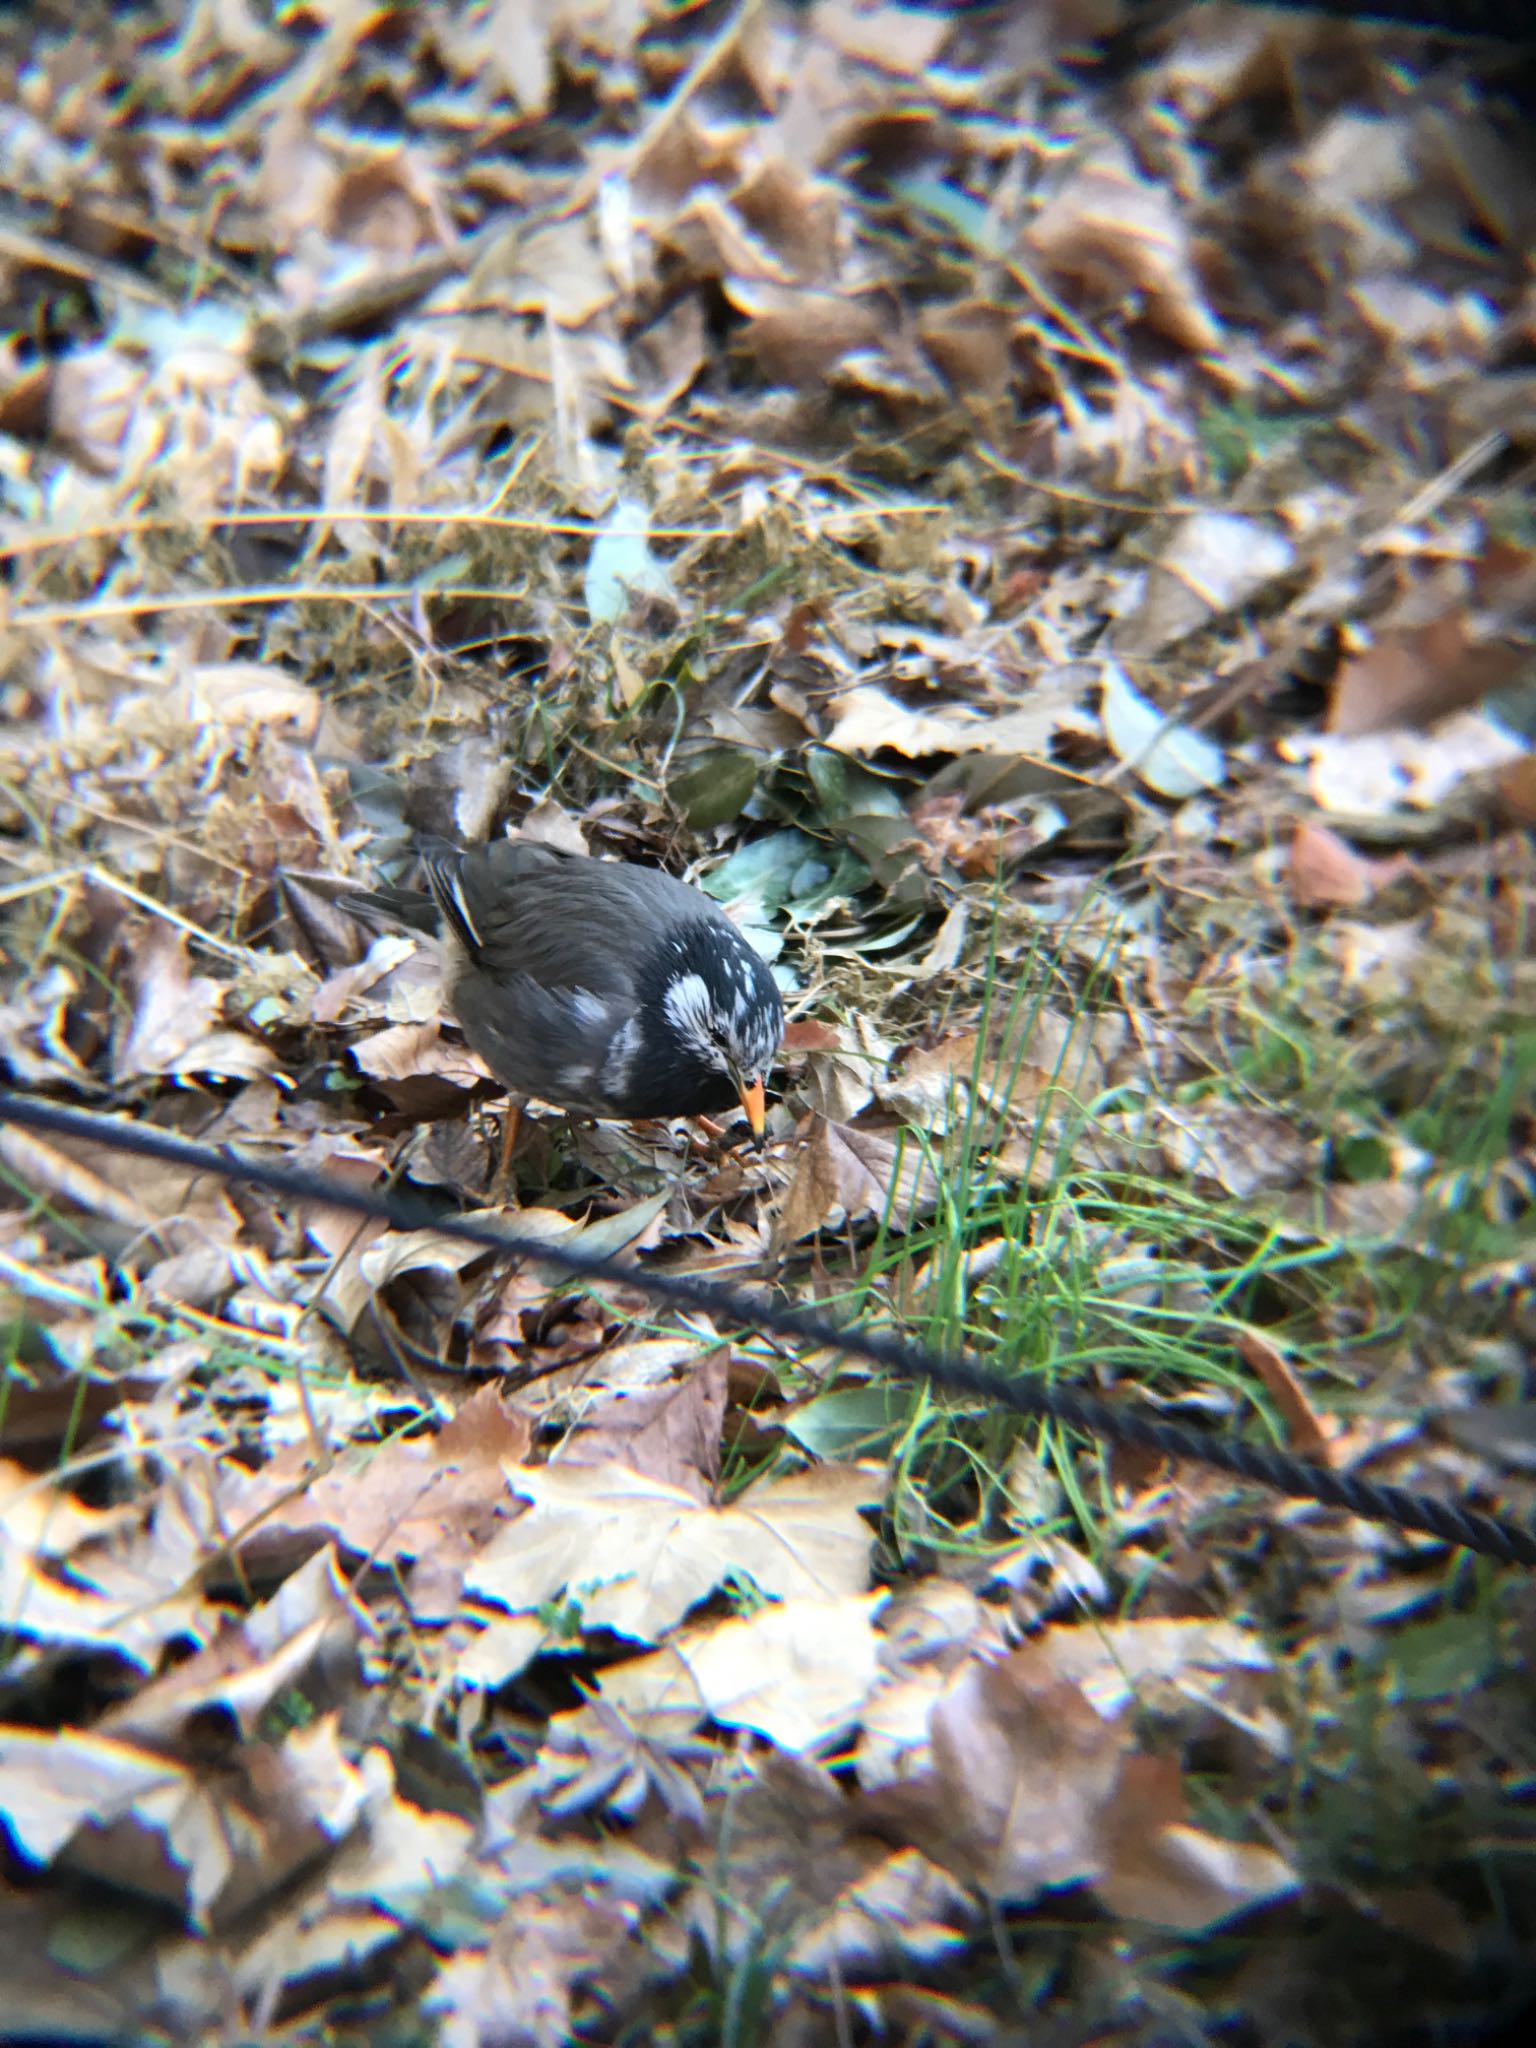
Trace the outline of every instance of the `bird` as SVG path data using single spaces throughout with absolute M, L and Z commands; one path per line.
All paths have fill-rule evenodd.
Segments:
M 384 888 L 351 900 L 444 939 L 447 1001 L 468 1042 L 515 1102 L 532 1096 L 560 1108 L 616 1121 L 705 1115 L 740 1105 L 759 1145 L 766 1126 L 765 1084 L 785 1032 L 778 984 L 766 963 L 717 904 L 695 887 L 656 868 L 561 850 L 537 841 L 502 838 L 467 850 L 434 840 L 419 849 L 425 889 Z

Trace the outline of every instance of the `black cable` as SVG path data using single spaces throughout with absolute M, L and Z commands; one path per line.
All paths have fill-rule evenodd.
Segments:
M 518 1236 L 516 1230 L 439 1216 L 424 1199 L 392 1191 L 354 1190 L 303 1170 L 258 1162 L 230 1149 L 196 1143 L 142 1124 L 41 1102 L 0 1089 L 0 1122 L 110 1145 L 126 1152 L 380 1220 L 399 1230 L 428 1229 L 484 1249 L 532 1259 L 578 1280 L 630 1286 L 660 1302 L 793 1341 L 861 1358 L 907 1380 L 921 1379 L 943 1392 L 967 1395 L 1119 1444 L 1205 1464 L 1294 1498 L 1308 1499 L 1509 1562 L 1536 1567 L 1536 1530 L 1509 1519 L 1405 1489 L 1334 1472 L 1263 1444 L 1191 1428 L 1100 1397 L 1004 1376 L 965 1354 L 941 1354 L 928 1347 L 857 1328 L 843 1328 L 812 1312 L 763 1301 L 720 1284 L 649 1271 L 634 1264 Z
M 1363 25 L 1408 27 L 1460 37 L 1477 38 L 1528 46 L 1536 41 L 1536 15 L 1510 0 L 1261 0 L 1261 4 L 1292 12 L 1303 11 L 1352 20 Z
M 1529 48 L 1536 43 L 1536 13 L 1518 0 L 1253 0 L 1264 11 L 1299 12 L 1352 22 L 1362 27 L 1412 29 L 1453 37 Z M 1214 0 L 1131 0 L 1127 25 L 1132 29 L 1195 13 Z

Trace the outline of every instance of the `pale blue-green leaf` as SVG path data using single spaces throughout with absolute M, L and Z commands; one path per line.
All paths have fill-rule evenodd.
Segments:
M 225 349 L 233 353 L 244 345 L 250 322 L 242 308 L 209 299 L 181 308 L 125 303 L 114 320 L 113 339 L 116 344 L 140 347 L 157 362 L 188 348 Z
M 674 593 L 666 568 L 652 553 L 649 542 L 649 517 L 646 508 L 634 500 L 620 498 L 598 528 L 586 570 L 584 592 L 589 616 L 594 623 L 613 623 L 621 618 L 635 596 L 673 597 Z
M 744 845 L 702 881 L 706 892 L 721 902 L 752 900 L 769 909 L 780 907 L 792 897 L 806 864 L 818 860 L 821 852 L 815 840 L 794 828 L 785 828 Z
M 821 815 L 830 824 L 861 814 L 906 815 L 901 794 L 893 781 L 879 777 L 829 748 L 809 748 L 804 758 L 805 770 L 815 790 Z
M 872 1455 L 878 1446 L 888 1446 L 909 1419 L 914 1398 L 911 1389 L 877 1381 L 868 1385 L 836 1389 L 820 1396 L 790 1415 L 785 1424 L 786 1432 L 816 1458 L 840 1458 L 859 1454 Z
M 994 257 L 999 251 L 998 223 L 989 208 L 970 194 L 937 176 L 918 173 L 894 180 L 892 188 L 900 198 L 951 231 L 963 243 L 981 255 Z
M 609 1257 L 619 1254 L 646 1234 L 664 1211 L 672 1197 L 672 1190 L 664 1189 L 659 1193 L 632 1205 L 620 1212 L 589 1222 L 571 1236 L 561 1240 L 562 1248 L 579 1250 L 584 1256 Z M 516 1220 L 514 1215 L 509 1226 L 515 1229 Z
M 1184 798 L 1221 785 L 1227 776 L 1222 748 L 1204 735 L 1172 724 L 1157 707 L 1135 689 L 1116 661 L 1105 661 L 1101 677 L 1101 715 L 1106 739 L 1118 759 L 1127 764 L 1147 786 L 1165 797 Z

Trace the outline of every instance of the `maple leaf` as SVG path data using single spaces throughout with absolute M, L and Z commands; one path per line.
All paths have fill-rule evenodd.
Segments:
M 871 1534 L 858 1509 L 881 1496 L 883 1477 L 867 1468 L 822 1466 L 758 1481 L 727 1508 L 704 1505 L 691 1494 L 621 1466 L 555 1466 L 508 1468 L 512 1490 L 531 1501 L 530 1510 L 494 1539 L 465 1575 L 468 1590 L 513 1609 L 533 1609 L 562 1595 L 579 1600 L 584 1625 L 652 1641 L 734 1573 L 751 1579 L 771 1598 L 861 1593 L 867 1584 Z

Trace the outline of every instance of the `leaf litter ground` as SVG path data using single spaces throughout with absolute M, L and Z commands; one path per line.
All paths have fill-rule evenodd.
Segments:
M 496 1205 L 494 1089 L 445 1016 L 431 947 L 359 926 L 344 896 L 406 860 L 414 834 L 515 831 L 695 873 L 778 963 L 792 1017 L 767 1152 L 695 1132 L 528 1120 L 514 1161 L 522 1232 L 763 1288 L 1426 1490 L 1531 1511 L 1533 861 L 1530 198 L 1521 74 L 1498 50 L 1217 5 L 1124 35 L 1114 0 L 954 16 L 849 0 L 671 9 L 547 1 L 520 7 L 38 9 L 3 26 L 9 333 L 0 369 L 2 1031 L 12 1081 L 366 1186 L 393 1175 L 461 1213 Z M 1414 1539 L 873 1379 L 842 1360 L 652 1314 L 630 1289 L 571 1289 L 463 1246 L 6 1128 L 0 1135 L 6 1374 L 0 1408 L 0 1879 L 10 2031 L 35 2038 L 557 2041 L 1396 2040 L 1489 2021 L 1529 1983 L 1530 1598 L 1523 1579 Z

